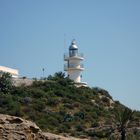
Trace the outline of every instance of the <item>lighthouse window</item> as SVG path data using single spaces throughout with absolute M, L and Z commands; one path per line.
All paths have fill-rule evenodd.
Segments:
M 78 52 L 78 50 L 70 50 L 69 54 L 70 53 L 69 55 L 72 56 L 77 56 Z

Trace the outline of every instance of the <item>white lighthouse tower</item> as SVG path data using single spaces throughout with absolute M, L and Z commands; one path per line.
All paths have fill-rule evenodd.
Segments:
M 83 63 L 82 65 L 81 62 L 82 61 L 84 60 L 83 54 L 79 54 L 78 52 L 78 48 L 74 39 L 71 43 L 71 44 L 69 48 L 69 54 L 64 54 L 64 59 L 66 62 L 66 64 L 64 66 L 64 71 L 67 71 L 68 77 L 75 82 L 76 86 L 86 86 L 86 83 L 85 82 L 81 82 L 81 73 L 84 69 Z

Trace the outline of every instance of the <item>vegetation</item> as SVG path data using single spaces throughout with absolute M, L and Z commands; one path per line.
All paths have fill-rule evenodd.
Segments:
M 12 89 L 12 84 L 11 75 L 8 73 L 6 73 L 0 72 L 0 92 L 7 93 Z
M 95 139 L 109 140 L 113 139 L 114 140 L 120 138 L 119 130 L 120 126 L 124 126 L 126 132 L 126 138 L 133 140 L 138 140 L 140 133 L 138 127 L 140 127 L 139 118 L 140 120 L 140 112 L 133 112 L 133 120 L 131 120 L 131 124 L 127 123 L 131 115 L 127 118 L 122 116 L 120 122 L 124 121 L 124 123 L 118 123 L 118 119 L 115 112 L 122 112 L 126 107 L 121 104 L 117 101 L 115 102 L 106 90 L 100 88 L 78 87 L 74 86 L 74 83 L 67 77 L 62 72 L 58 72 L 51 76 L 51 75 L 44 79 L 39 81 L 35 79 L 31 86 L 27 86 L 23 85 L 18 87 L 10 86 L 6 84 L 9 88 L 4 88 L 5 86 L 1 84 L 1 88 L 6 90 L 0 90 L 0 113 L 13 115 L 25 118 L 26 119 L 34 121 L 39 127 L 45 131 L 48 131 L 53 133 L 62 134 L 66 133 L 73 136 L 82 138 L 87 137 L 91 137 Z M 0 78 L 0 83 L 6 82 L 7 78 L 4 78 L 3 82 Z M 132 111 L 127 113 L 124 111 L 128 116 Z M 8 81 L 10 82 L 10 76 Z
M 128 126 L 128 125 L 131 121 L 133 117 L 134 111 L 130 110 L 129 108 L 125 108 L 124 110 L 116 112 L 116 118 L 118 121 L 118 125 L 119 123 L 118 129 L 121 134 L 121 140 L 125 140 L 126 138 L 126 130 Z

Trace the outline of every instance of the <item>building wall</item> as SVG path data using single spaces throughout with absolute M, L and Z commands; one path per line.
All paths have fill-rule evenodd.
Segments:
M 75 68 L 80 68 L 80 61 L 75 59 L 73 60 L 69 60 L 69 65 Z
M 7 68 L 9 67 L 0 66 L 0 71 L 2 72 L 6 72 L 11 74 L 13 78 L 14 76 L 15 78 L 19 76 L 19 71 L 17 69 Z
M 80 74 L 81 76 L 81 71 L 77 70 L 73 70 L 75 71 L 71 70 L 69 71 L 68 72 L 69 78 L 75 81 L 75 82 L 79 82 L 77 83 L 81 82 L 81 78 Z
M 32 84 L 34 80 L 32 79 L 24 78 L 26 79 L 22 78 L 12 78 L 12 83 L 13 81 L 14 86 L 19 87 L 17 86 L 22 86 L 23 85 L 28 86 L 32 85 Z

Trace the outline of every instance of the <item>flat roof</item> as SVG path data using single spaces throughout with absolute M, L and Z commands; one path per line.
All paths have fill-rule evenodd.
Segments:
M 13 75 L 19 75 L 19 70 L 17 69 L 15 69 L 3 66 L 0 66 L 0 71 L 5 72 L 7 72 Z

